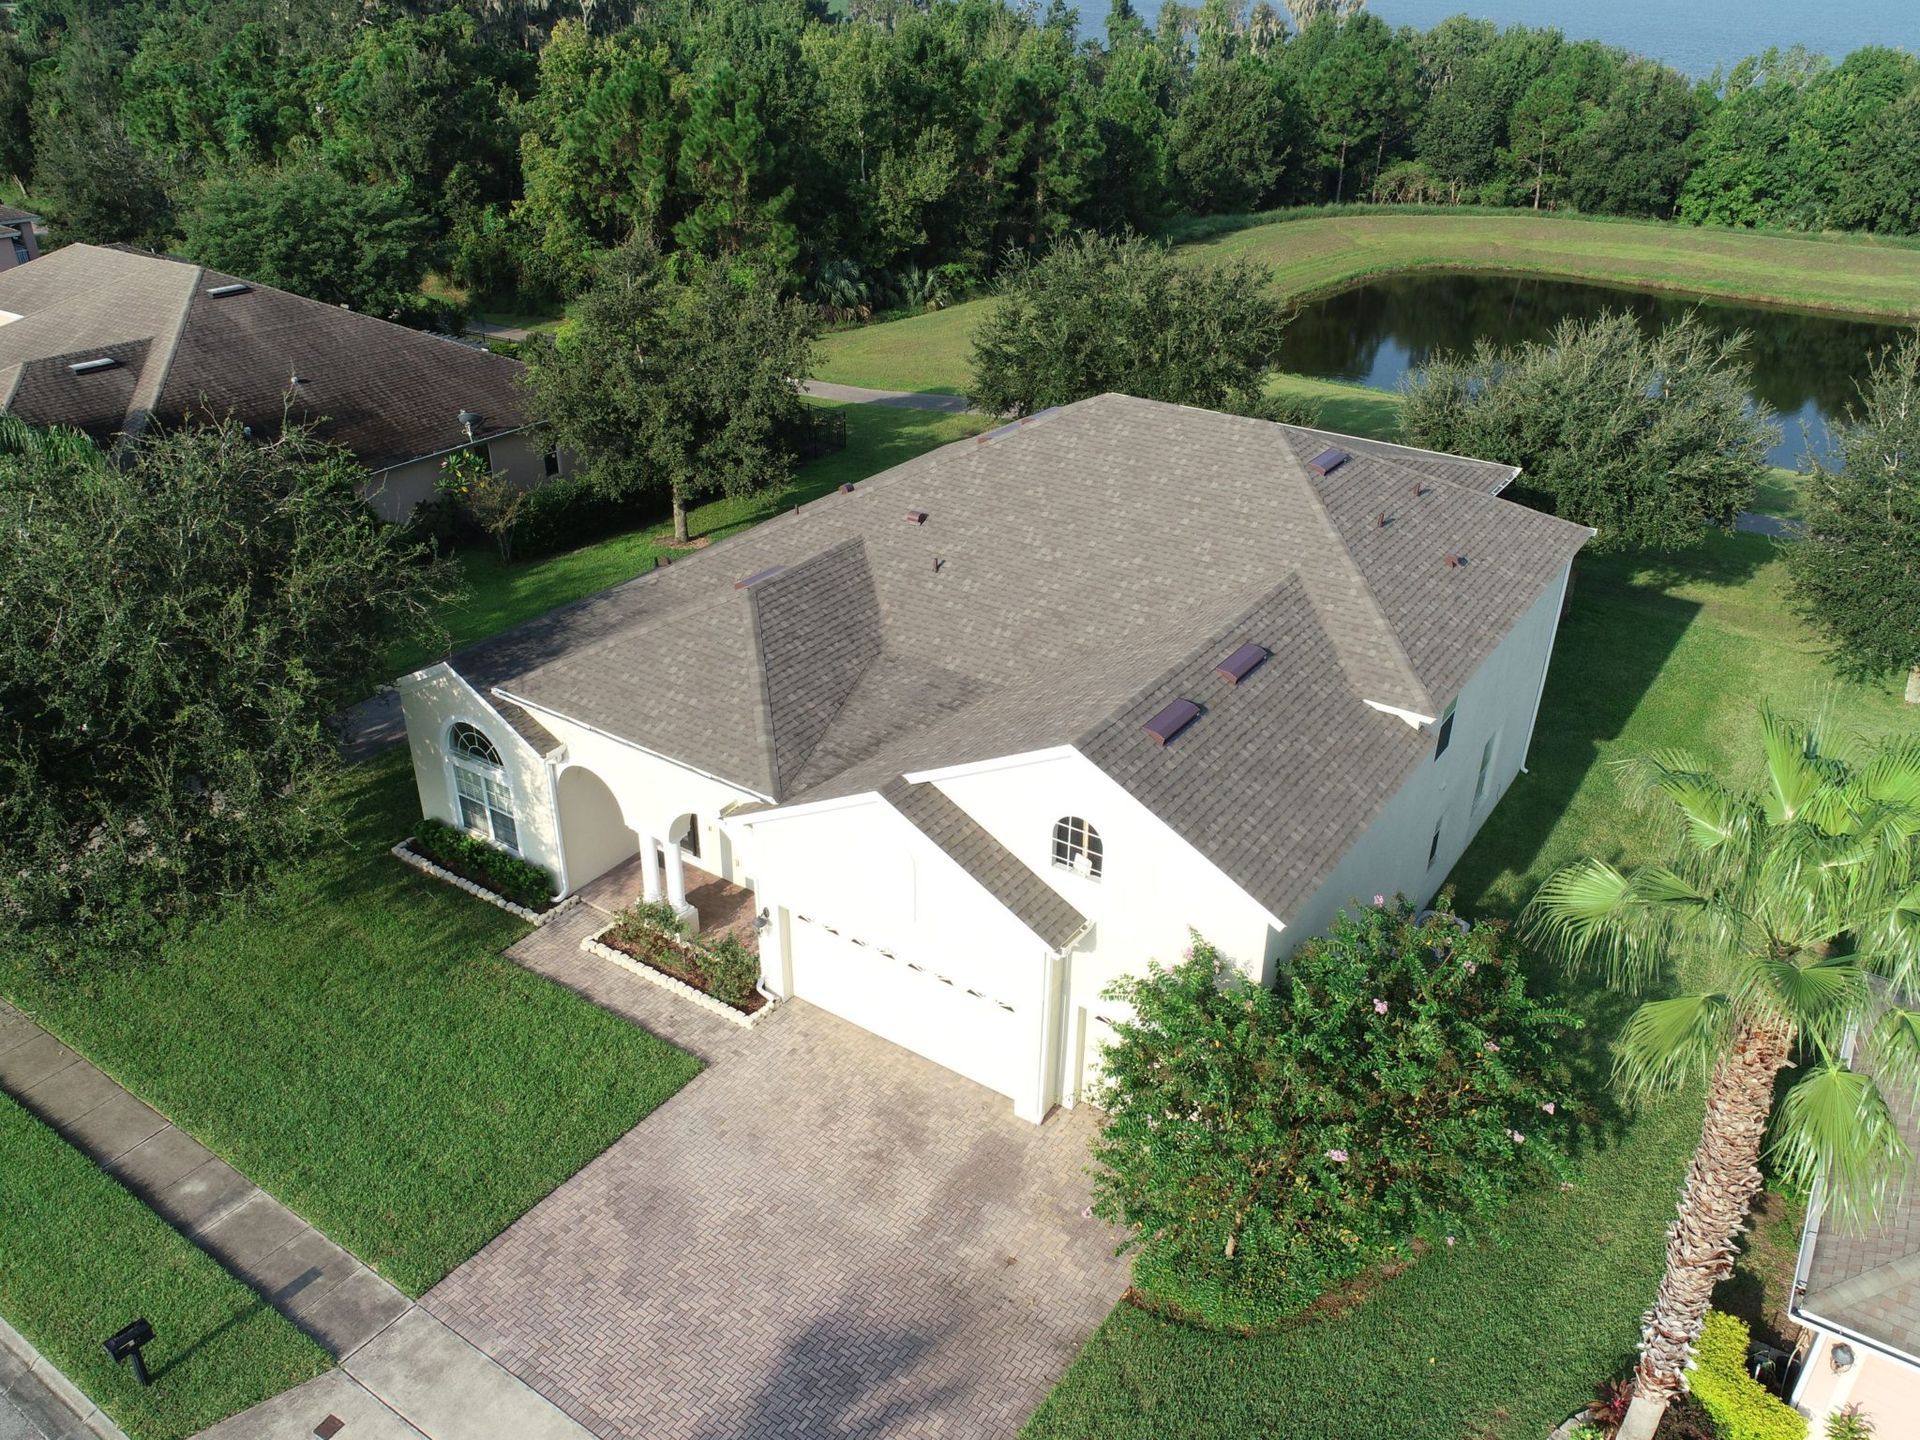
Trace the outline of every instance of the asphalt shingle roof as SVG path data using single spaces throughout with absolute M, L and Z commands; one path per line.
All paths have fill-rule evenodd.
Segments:
M 1353 458 L 1322 478 L 1305 466 L 1327 437 L 1261 421 L 1108 394 L 932 452 L 561 613 L 499 647 L 463 655 L 458 666 L 475 685 L 629 739 L 781 803 L 877 792 L 918 770 L 1076 744 L 1278 915 L 1302 897 L 1391 794 L 1424 741 L 1367 701 L 1435 716 L 1586 541 L 1589 531 L 1449 480 L 1457 460 L 1346 446 Z M 1204 687 L 1213 663 L 1244 638 L 1274 653 L 1236 694 L 1220 696 L 1175 745 L 1156 747 L 1138 724 L 1170 695 Z
M 320 437 L 342 445 L 373 471 L 470 444 L 456 417 L 463 409 L 480 416 L 474 436 L 482 440 L 525 427 L 518 362 L 448 338 L 428 334 L 164 256 L 125 248 L 75 244 L 0 273 L 0 310 L 19 317 L 0 324 L 0 389 L 9 410 L 33 424 L 73 426 L 100 437 L 196 418 L 235 417 L 264 437 L 278 432 L 287 418 L 312 424 Z M 67 382 L 66 362 L 82 354 L 122 353 L 140 347 L 123 364 L 132 389 Z M 247 289 L 218 297 L 208 292 L 233 284 Z

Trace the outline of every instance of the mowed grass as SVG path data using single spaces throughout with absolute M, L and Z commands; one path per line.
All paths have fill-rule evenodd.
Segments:
M 1526 274 L 1896 319 L 1920 319 L 1920 249 L 1853 237 L 1812 237 L 1512 212 L 1415 214 L 1363 210 L 1260 218 L 1182 247 L 1184 253 L 1201 260 L 1248 259 L 1268 271 L 1280 297 L 1298 302 L 1378 276 L 1412 271 L 1461 270 Z M 963 393 L 969 383 L 971 337 L 993 301 L 976 300 L 935 312 L 828 334 L 820 343 L 819 379 L 869 387 Z
M 0 1092 L 0 1313 L 136 1440 L 179 1440 L 329 1368 L 328 1356 L 244 1285 L 10 1097 Z M 149 1319 L 156 1335 L 144 1355 L 156 1383 L 140 1388 L 128 1364 L 107 1360 L 101 1342 L 137 1317 Z
M 548 611 L 651 570 L 657 560 L 689 553 L 671 543 L 671 523 L 663 519 L 575 550 L 529 562 L 503 563 L 492 549 L 475 546 L 458 558 L 468 593 L 439 616 L 455 648 L 493 635 Z M 861 480 L 921 453 L 988 428 L 991 422 L 979 416 L 942 414 L 871 405 L 830 405 L 820 407 L 844 411 L 847 422 L 847 449 L 800 466 L 790 483 L 774 495 L 750 499 L 721 499 L 689 511 L 689 530 L 695 540 L 718 540 L 853 481 Z M 436 658 L 439 652 L 413 645 L 396 651 L 389 662 L 393 673 L 402 674 Z
M 304 862 L 286 867 L 267 903 L 220 913 L 157 956 L 110 966 L 83 980 L 49 983 L 18 963 L 0 960 L 0 987 L 16 1004 L 282 1201 L 412 1294 L 425 1290 L 675 1092 L 700 1069 L 694 1058 L 505 959 L 500 952 L 528 928 L 499 910 L 404 866 L 386 852 L 418 819 L 418 802 L 405 748 L 345 771 L 339 782 L 345 829 Z
M 1629 1002 L 1542 968 L 1539 982 L 1567 996 L 1589 1021 L 1570 1049 L 1583 1086 L 1600 1104 L 1573 1189 L 1540 1193 L 1512 1208 L 1489 1237 L 1423 1258 L 1343 1314 L 1314 1317 L 1287 1333 L 1248 1339 L 1205 1334 L 1121 1306 L 1111 1315 L 1027 1427 L 1028 1440 L 1121 1440 L 1178 1435 L 1190 1440 L 1314 1437 L 1318 1440 L 1462 1440 L 1469 1436 L 1538 1437 L 1590 1398 L 1595 1383 L 1629 1366 L 1642 1314 L 1661 1270 L 1663 1234 L 1699 1119 L 1696 1105 L 1675 1102 L 1632 1118 L 1616 1115 L 1604 1098 L 1605 1043 L 1617 1030 Z M 1786 612 L 1779 550 L 1764 537 L 1719 536 L 1697 551 L 1655 564 L 1602 556 L 1582 560 L 1572 610 L 1563 624 L 1529 762 L 1451 877 L 1467 914 L 1512 918 L 1554 866 L 1582 853 L 1635 862 L 1656 848 L 1654 823 L 1630 809 L 1609 761 L 1655 746 L 1683 745 L 1732 774 L 1758 771 L 1756 705 L 1765 697 L 1789 715 L 1826 715 L 1836 733 L 1865 741 L 1913 733 L 1920 719 L 1901 703 L 1895 684 L 1860 685 L 1834 680 L 1811 636 Z

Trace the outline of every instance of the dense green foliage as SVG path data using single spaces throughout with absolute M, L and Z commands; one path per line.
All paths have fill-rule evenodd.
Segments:
M 1337 919 L 1326 937 L 1310 940 L 1293 956 L 1277 993 L 1247 982 L 1198 937 L 1184 963 L 1119 982 L 1113 996 L 1131 1007 L 1107 1050 L 1103 1100 L 1109 1117 L 1094 1147 L 1096 1212 L 1134 1231 L 1136 1284 L 1157 1302 L 1209 1324 L 1254 1328 L 1293 1314 L 1374 1262 L 1406 1252 L 1415 1239 L 1449 1248 L 1533 1179 L 1558 1174 L 1567 1080 L 1553 1058 L 1555 1041 L 1572 1017 L 1527 998 L 1521 966 L 1497 923 L 1460 931 L 1447 911 L 1417 924 L 1411 906 L 1382 902 Z
M 787 479 L 807 413 L 797 387 L 810 368 L 813 318 L 802 304 L 781 297 L 765 270 L 697 261 L 684 282 L 650 242 L 637 242 L 605 255 L 595 282 L 573 309 L 571 323 L 558 340 L 538 335 L 524 347 L 532 413 L 600 490 L 616 497 L 671 497 L 677 538 L 687 539 L 685 507 L 702 496 L 763 494 Z
M 434 818 L 423 818 L 415 828 L 411 847 L 424 857 L 522 907 L 538 911 L 546 908 L 553 902 L 555 887 L 552 877 L 544 868 Z
M 387 318 L 412 318 L 424 307 L 419 288 L 431 260 L 432 224 L 416 209 L 403 186 L 358 186 L 331 170 L 292 168 L 278 172 L 233 174 L 207 182 L 186 219 L 184 253 L 199 263 L 322 301 Z
M 183 1440 L 217 1421 L 326 1370 L 327 1354 L 83 1154 L 4 1094 L 0 1095 L 0 1287 L 0 1312 L 137 1440 Z M 144 1356 L 161 1383 L 139 1387 L 128 1365 L 107 1359 L 100 1342 L 136 1316 L 149 1318 L 156 1333 Z
M 1707 1315 L 1689 1375 L 1689 1388 L 1713 1420 L 1717 1434 L 1727 1440 L 1807 1440 L 1808 1418 L 1767 1389 L 1748 1372 L 1750 1334 L 1747 1325 L 1735 1316 L 1715 1310 Z
M 1862 389 L 1861 404 L 1831 428 L 1837 464 L 1817 454 L 1806 488 L 1806 526 L 1800 542 L 1788 550 L 1796 594 L 1804 614 L 1829 640 L 1843 664 L 1859 672 L 1920 668 L 1920 334 L 1916 334 L 1879 360 Z
M 391 858 L 388 847 L 419 820 L 419 800 L 405 746 L 340 772 L 323 799 L 345 822 L 299 859 L 280 865 L 261 904 L 221 909 L 163 948 L 157 964 L 97 971 L 73 981 L 41 977 L 19 953 L 0 945 L 0 991 L 303 1217 L 410 1293 L 421 1294 L 633 1126 L 700 1070 L 693 1057 L 506 958 L 501 952 L 528 932 L 523 921 Z
M 1449 453 L 1494 459 L 1523 467 L 1522 485 L 1547 496 L 1560 516 L 1596 528 L 1595 548 L 1680 549 L 1698 543 L 1709 526 L 1727 526 L 1748 503 L 1766 471 L 1768 448 L 1777 434 L 1767 414 L 1748 405 L 1748 372 L 1739 339 L 1721 339 L 1691 315 L 1648 338 L 1630 315 L 1622 312 L 1560 323 L 1550 341 L 1500 349 L 1483 340 L 1469 357 L 1441 356 L 1408 378 L 1402 426 L 1408 442 Z
M 113 464 L 78 435 L 48 435 L 7 420 L 0 444 L 0 716 L 0 932 L 9 946 L 54 965 L 152 945 L 161 931 L 222 897 L 250 893 L 271 863 L 311 847 L 329 821 L 317 795 L 337 759 L 329 717 L 381 681 L 381 659 L 396 640 L 430 631 L 429 607 L 446 596 L 445 580 L 397 532 L 377 524 L 356 494 L 364 471 L 295 432 L 264 446 L 229 424 L 141 441 Z
M 655 968 L 679 975 L 728 1006 L 744 1010 L 753 997 L 761 974 L 759 957 L 734 936 L 727 933 L 714 940 L 686 935 L 674 907 L 668 901 L 640 901 L 620 912 L 604 938 L 609 943 Z
M 1285 324 L 1284 310 L 1266 292 L 1256 268 L 1243 262 L 1208 266 L 1183 264 L 1165 247 L 1137 237 L 1113 239 L 1086 233 L 1063 241 L 1037 260 L 1017 257 L 1001 279 L 998 301 L 974 334 L 970 396 L 988 414 L 1022 415 L 1107 392 L 1213 409 L 1246 409 L 1257 403 Z
M 1150 229 L 1169 217 L 1347 200 L 1483 203 L 1805 228 L 1920 230 L 1920 62 L 1900 51 L 1867 48 L 1836 64 L 1798 54 L 1756 56 L 1713 85 L 1598 43 L 1457 16 L 1421 33 L 1344 4 L 1166 6 L 1151 31 L 1119 0 L 1099 42 L 1080 36 L 1072 9 L 975 0 L 833 8 L 806 0 L 558 0 L 508 5 L 489 0 L 306 0 L 22 0 L 0 54 L 0 134 L 8 163 L 69 238 L 165 243 L 199 206 L 199 188 L 237 170 L 324 165 L 355 186 L 399 187 L 429 223 L 444 273 L 469 291 L 572 294 L 591 279 L 594 252 L 638 239 L 712 258 L 752 251 L 780 279 L 840 313 L 952 298 L 1014 251 L 1040 249 L 1073 229 Z

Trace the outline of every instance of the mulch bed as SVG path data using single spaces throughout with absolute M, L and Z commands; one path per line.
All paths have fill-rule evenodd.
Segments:
M 650 951 L 619 939 L 609 932 L 599 937 L 601 943 L 688 985 L 717 1000 L 710 990 L 705 977 L 679 946 L 663 936 L 657 950 Z M 728 1006 L 748 1015 L 756 1013 L 768 1003 L 765 995 L 755 990 L 744 1005 Z
M 488 877 L 462 864 L 455 858 L 429 854 L 410 839 L 403 845 L 407 852 L 481 887 L 501 900 L 518 905 L 537 914 L 542 914 L 554 907 L 555 901 L 549 896 L 537 903 L 529 904 L 501 894 Z

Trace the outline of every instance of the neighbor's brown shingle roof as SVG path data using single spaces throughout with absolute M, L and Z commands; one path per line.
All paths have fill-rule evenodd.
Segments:
M 313 424 L 321 437 L 343 446 L 374 471 L 469 444 L 456 415 L 464 409 L 480 416 L 474 435 L 481 440 L 525 426 L 519 363 L 480 349 L 176 260 L 131 249 L 76 244 L 0 273 L 0 309 L 20 317 L 0 325 L 0 394 L 12 369 L 37 374 L 37 383 L 14 385 L 6 408 L 31 423 L 69 425 L 102 437 L 192 418 L 235 417 L 261 435 L 277 433 L 287 417 Z M 119 353 L 129 346 L 145 347 L 125 364 L 131 389 L 63 383 L 65 362 L 83 354 Z M 210 290 L 247 283 L 245 292 L 215 297 Z
M 466 652 L 458 667 L 476 685 L 624 738 L 782 803 L 877 792 L 917 771 L 1058 746 L 1078 746 L 1271 910 L 1284 917 L 1392 793 L 1426 742 L 1368 700 L 1435 716 L 1587 540 L 1587 530 L 1441 478 L 1456 462 L 1440 456 L 1425 479 L 1419 452 L 1350 450 L 1355 458 L 1323 478 L 1305 468 L 1324 438 L 1267 422 L 1106 395 L 991 435 L 946 446 L 554 616 L 500 645 Z M 1243 639 L 1267 646 L 1274 658 L 1173 746 L 1157 747 L 1138 727 L 1159 701 L 1205 683 L 1213 663 Z

